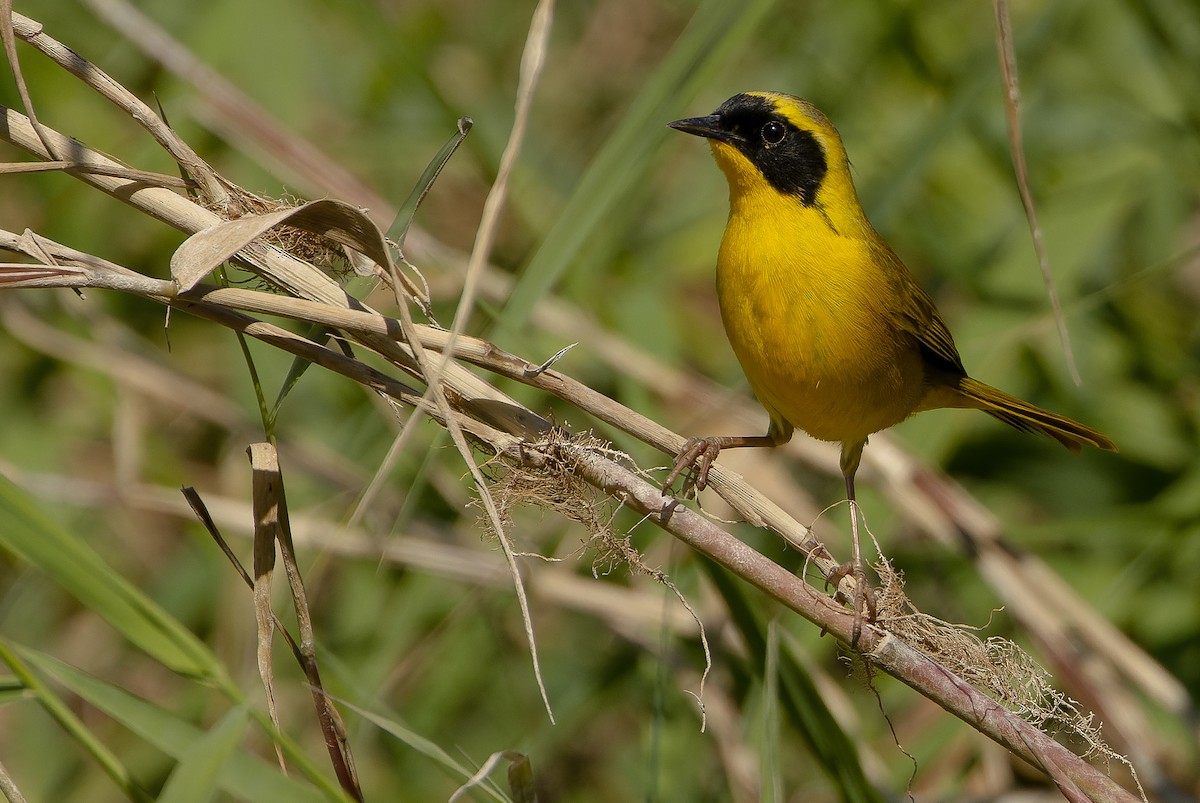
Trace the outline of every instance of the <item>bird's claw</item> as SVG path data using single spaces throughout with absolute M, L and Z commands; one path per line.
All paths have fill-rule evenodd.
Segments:
M 837 589 L 842 579 L 851 575 L 854 580 L 853 606 L 854 614 L 850 643 L 851 650 L 856 648 L 861 635 L 864 618 L 869 624 L 876 621 L 877 611 L 874 593 L 867 583 L 866 571 L 861 562 L 850 561 L 837 566 L 826 578 L 826 585 Z
M 676 480 L 685 475 L 682 491 L 685 496 L 692 495 L 707 488 L 710 469 L 721 449 L 720 444 L 716 438 L 691 437 L 685 444 L 673 462 L 672 469 L 663 484 L 663 496 L 670 491 Z

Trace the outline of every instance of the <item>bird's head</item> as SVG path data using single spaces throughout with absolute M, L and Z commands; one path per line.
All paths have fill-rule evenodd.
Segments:
M 839 134 L 823 113 L 807 101 L 788 94 L 773 92 L 752 92 L 733 96 L 708 116 L 671 121 L 670 127 L 708 139 L 718 164 L 726 175 L 734 198 L 769 188 L 804 205 L 824 208 L 857 209 L 858 205 L 850 174 L 848 160 Z

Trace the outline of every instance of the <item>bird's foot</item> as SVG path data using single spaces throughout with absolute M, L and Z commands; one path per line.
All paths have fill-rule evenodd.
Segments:
M 846 562 L 835 568 L 826 579 L 826 585 L 837 589 L 842 579 L 850 575 L 854 581 L 853 603 L 854 615 L 850 641 L 850 649 L 856 649 L 862 632 L 863 622 L 875 623 L 877 612 L 873 589 L 868 585 L 865 569 L 861 560 Z
M 685 496 L 693 495 L 707 487 L 709 472 L 722 447 L 721 439 L 713 437 L 708 438 L 692 437 L 685 444 L 675 459 L 671 471 L 664 482 L 663 489 L 664 497 L 670 491 L 679 476 L 685 476 L 682 491 Z

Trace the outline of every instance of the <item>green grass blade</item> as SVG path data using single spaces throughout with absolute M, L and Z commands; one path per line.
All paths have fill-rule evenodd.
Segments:
M 437 744 L 409 728 L 393 716 L 386 716 L 374 710 L 359 707 L 344 701 L 339 701 L 340 705 L 354 712 L 411 748 L 431 759 L 446 770 L 457 780 L 467 780 L 474 774 L 475 769 L 462 764 L 451 756 Z M 499 801 L 510 801 L 498 788 L 493 782 L 488 781 L 475 789 L 483 790 Z
M 115 754 L 106 747 L 72 710 L 67 701 L 46 685 L 14 651 L 6 641 L 0 641 L 0 660 L 12 669 L 26 693 L 32 693 L 38 702 L 66 733 L 76 741 L 95 760 L 128 800 L 148 803 L 152 798 L 137 785 L 130 772 Z
M 310 361 L 295 356 L 290 365 L 289 369 L 280 387 L 274 403 L 270 409 L 264 416 L 264 420 L 269 438 L 273 436 L 278 416 L 287 397 L 312 365 Z M 331 330 L 326 327 L 315 324 L 309 327 L 304 337 L 314 342 L 321 343 L 325 342 Z M 257 375 L 253 374 L 257 394 L 259 386 Z M 249 351 L 246 356 L 249 360 Z
M 179 673 L 221 682 L 226 675 L 213 655 L 190 631 L 112 568 L 81 536 L 68 532 L 39 510 L 25 492 L 5 478 L 0 478 L 0 520 L 6 523 L 0 530 L 0 548 L 40 570 L 89 609 L 103 618 L 127 639 L 166 666 Z
M 247 706 L 240 706 L 231 710 L 206 734 L 201 738 L 193 751 L 176 766 L 158 798 L 157 803 L 205 803 L 212 798 L 212 793 L 217 787 L 216 781 L 222 768 L 240 743 L 249 723 Z
M 178 717 L 172 712 L 137 697 L 122 689 L 91 676 L 51 656 L 29 649 L 20 649 L 21 657 L 41 673 L 50 677 L 175 760 L 188 761 L 198 751 L 205 749 L 208 735 L 190 722 Z M 326 781 L 320 790 L 295 778 L 282 775 L 276 766 L 248 753 L 231 751 L 213 778 L 214 788 L 247 800 L 286 800 L 290 803 L 317 803 L 330 800 L 345 801 L 346 797 L 334 786 Z M 325 779 L 310 772 L 308 778 L 319 782 Z M 224 733 L 215 738 L 224 740 L 230 736 Z M 214 752 L 217 748 L 208 744 L 207 749 Z
M 403 245 L 412 222 L 420 205 L 450 159 L 464 140 L 474 124 L 471 118 L 465 116 L 458 119 L 456 132 L 442 147 L 425 169 L 412 191 L 398 212 L 394 221 L 388 232 L 388 236 L 403 252 Z

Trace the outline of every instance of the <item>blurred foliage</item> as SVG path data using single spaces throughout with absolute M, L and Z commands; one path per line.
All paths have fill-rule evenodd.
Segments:
M 707 112 L 736 91 L 773 88 L 809 97 L 841 128 L 869 216 L 936 297 L 974 376 L 1105 430 L 1123 451 L 1075 457 L 970 413 L 922 414 L 896 429 L 905 446 L 960 480 L 1001 519 L 1011 541 L 1039 555 L 1196 695 L 1200 692 L 1200 434 L 1200 276 L 1196 215 L 1200 177 L 1200 7 L 1190 0 L 1059 0 L 1013 4 L 1024 136 L 1034 194 L 1085 385 L 1068 379 L 1012 173 L 989 5 L 818 0 L 804 5 L 616 1 L 562 4 L 493 263 L 513 278 L 515 306 L 484 302 L 476 330 L 538 362 L 573 338 L 528 321 L 551 294 L 642 350 L 746 392 L 716 315 L 711 269 L 726 210 L 724 180 L 698 142 L 669 133 L 666 121 Z M 851 777 L 857 766 L 888 796 L 903 790 L 914 768 L 860 682 L 846 681 L 833 643 L 757 599 L 744 616 L 784 632 L 758 644 L 713 631 L 715 669 L 708 682 L 709 730 L 702 733 L 692 697 L 703 663 L 697 640 L 665 624 L 679 612 L 674 597 L 645 578 L 593 565 L 579 529 L 549 514 L 517 515 L 519 546 L 566 559 L 583 581 L 628 595 L 615 610 L 555 597 L 538 587 L 539 563 L 529 565 L 541 659 L 558 724 L 551 727 L 537 697 L 510 583 L 379 557 L 392 538 L 466 547 L 492 567 L 460 459 L 425 422 L 361 522 L 371 542 L 351 555 L 334 527 L 315 527 L 305 565 L 328 689 L 366 714 L 346 713 L 367 799 L 442 800 L 495 750 L 522 751 L 548 800 L 753 800 L 870 799 Z M 109 292 L 25 291 L 0 297 L 0 462 L 4 556 L 0 561 L 0 637 L 63 698 L 144 790 L 180 796 L 184 781 L 207 778 L 232 799 L 256 799 L 331 783 L 301 674 L 276 653 L 282 724 L 310 760 L 289 781 L 273 770 L 267 731 L 247 727 L 247 704 L 261 710 L 250 597 L 176 496 L 181 484 L 233 505 L 249 498 L 245 445 L 262 438 L 252 389 L 232 335 L 177 314 L 166 331 L 161 307 Z M 467 251 L 512 120 L 517 68 L 532 6 L 489 0 L 352 3 L 146 0 L 139 7 L 286 125 L 398 206 L 463 113 L 477 124 L 419 211 L 416 224 L 444 245 Z M 293 513 L 322 522 L 346 521 L 398 428 L 393 412 L 344 380 L 309 370 L 285 404 L 278 428 Z M 75 1 L 47 0 L 21 10 L 147 101 L 156 97 L 181 135 L 230 179 L 262 194 L 320 196 L 323 189 L 225 131 L 192 86 L 154 64 Z M 4 176 L 0 228 L 37 233 L 160 277 L 182 237 L 64 175 Z M 94 801 L 120 794 L 92 755 L 25 695 L 0 695 L 0 759 L 31 800 Z M 917 765 L 914 787 L 934 799 L 962 799 L 980 766 L 1007 765 L 978 735 L 888 679 L 876 679 L 884 706 Z M 921 539 L 868 488 L 862 496 L 872 526 L 923 608 L 946 619 L 984 623 L 997 602 L 965 557 Z M 142 131 L 21 43 L 17 49 L 41 120 L 139 168 L 175 172 Z M 594 357 L 585 341 L 557 367 L 688 435 L 700 411 L 662 404 L 655 392 Z M 619 517 L 617 522 L 702 610 L 737 596 L 664 536 Z M 1174 783 L 1196 790 L 1195 745 L 1184 724 L 1147 704 L 1176 746 Z M 576 411 L 519 387 L 509 391 L 578 431 L 596 425 Z M 269 399 L 286 375 L 290 360 L 253 346 Z M 794 710 L 806 694 L 836 710 L 843 731 L 796 726 L 828 714 Z M 461 263 L 420 262 L 435 287 L 456 288 Z M 55 537 L 79 554 L 35 557 L 24 547 Z M 822 505 L 840 498 L 836 480 L 804 478 Z M 439 319 L 452 318 L 456 291 L 438 295 Z M 618 439 L 647 466 L 665 460 Z M 831 770 L 847 739 L 860 753 Z M 4 104 L 20 107 L 10 79 L 0 91 Z M 1002 613 L 987 632 L 1015 635 Z

